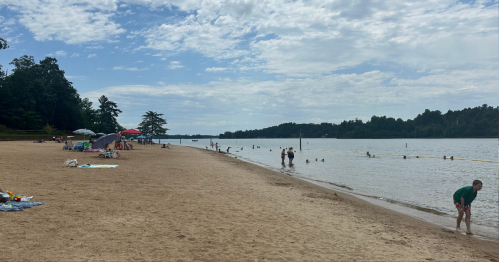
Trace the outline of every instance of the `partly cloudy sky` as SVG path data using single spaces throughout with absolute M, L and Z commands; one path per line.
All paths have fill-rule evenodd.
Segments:
M 136 128 L 143 114 L 150 110 L 163 113 L 168 122 L 169 134 L 218 134 L 228 131 L 258 129 L 286 122 L 306 123 L 339 122 L 345 119 L 370 119 L 373 115 L 409 119 L 426 109 L 446 111 L 487 104 L 498 106 L 498 1 L 396 0 L 379 1 L 363 0 L 304 1 L 208 0 L 1 0 L 0 5 L 0 36 L 8 41 L 10 48 L 0 51 L 0 63 L 4 69 L 13 69 L 9 62 L 23 55 L 32 55 L 38 61 L 50 56 L 55 58 L 81 96 L 90 98 L 96 108 L 98 96 L 107 95 L 123 112 L 117 121 L 126 128 Z

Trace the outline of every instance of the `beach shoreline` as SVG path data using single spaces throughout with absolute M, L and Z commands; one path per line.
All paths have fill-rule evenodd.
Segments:
M 0 160 L 6 175 L 0 182 L 3 189 L 34 197 L 33 201 L 44 201 L 46 204 L 19 212 L 1 213 L 6 219 L 0 237 L 10 243 L 18 243 L 2 255 L 4 260 L 250 260 L 395 260 L 457 260 L 462 261 L 497 260 L 498 243 L 469 237 L 427 222 L 374 205 L 354 196 L 333 190 L 210 150 L 179 146 L 164 150 L 157 146 L 137 146 L 135 150 L 122 152 L 124 159 L 100 159 L 94 153 L 64 152 L 61 144 L 21 142 L 0 142 Z M 64 160 L 75 158 L 81 163 L 104 164 L 118 164 L 116 169 L 83 169 L 62 167 Z
M 301 173 L 290 172 L 286 172 L 282 170 L 253 160 L 249 158 L 232 155 L 242 161 L 254 164 L 256 165 L 276 172 L 285 174 L 306 182 L 331 190 L 335 192 L 340 192 L 354 197 L 370 203 L 377 206 L 424 221 L 428 222 L 434 225 L 449 229 L 454 230 L 456 221 L 456 217 L 446 213 L 433 209 L 417 206 L 403 202 L 360 193 L 350 187 L 326 181 L 317 180 L 309 177 Z M 487 226 L 476 224 L 475 225 L 472 220 L 472 228 L 475 233 L 474 237 L 485 240 L 496 242 L 499 240 L 499 236 L 496 228 L 491 228 Z M 193 147 L 191 148 L 200 149 L 197 147 Z

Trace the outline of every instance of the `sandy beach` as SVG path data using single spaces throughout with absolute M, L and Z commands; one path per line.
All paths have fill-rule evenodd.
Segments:
M 237 261 L 262 260 L 297 261 L 497 261 L 499 244 L 495 242 L 481 240 L 370 204 L 354 197 L 337 192 L 212 151 L 178 146 L 171 149 L 162 149 L 158 146 L 136 146 L 136 150 L 122 152 L 123 159 L 101 159 L 94 153 L 68 152 L 61 149 L 63 145 L 51 142 L 36 144 L 29 141 L 0 142 L 0 162 L 1 166 L 0 187 L 16 193 L 34 197 L 32 201 L 42 201 L 46 204 L 17 212 L 0 212 L 2 223 L 0 237 L 5 243 L 1 255 L 1 261 L 72 261 L 89 260 L 190 261 L 194 260 Z M 65 159 L 77 159 L 79 164 L 119 164 L 116 169 L 88 169 L 63 167 Z

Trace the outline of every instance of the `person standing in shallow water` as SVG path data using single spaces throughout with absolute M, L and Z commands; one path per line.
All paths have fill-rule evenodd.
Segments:
M 294 154 L 293 149 L 291 146 L 287 152 L 288 157 L 289 161 L 289 165 L 292 165 L 292 162 L 294 158 Z
M 285 149 L 282 149 L 281 155 L 282 163 L 283 165 L 284 163 L 284 162 L 286 154 Z
M 453 197 L 454 203 L 459 213 L 457 218 L 456 231 L 462 232 L 460 226 L 463 215 L 466 214 L 465 221 L 467 229 L 465 233 L 471 235 L 473 234 L 471 230 L 470 224 L 471 210 L 471 204 L 477 195 L 477 192 L 482 189 L 482 182 L 479 180 L 473 180 L 472 186 L 468 186 L 461 188 L 454 193 Z

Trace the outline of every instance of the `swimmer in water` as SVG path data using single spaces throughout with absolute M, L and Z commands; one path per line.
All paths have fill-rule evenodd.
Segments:
M 322 159 L 321 162 L 324 162 L 324 159 Z
M 310 162 L 307 158 L 306 163 L 310 163 Z

